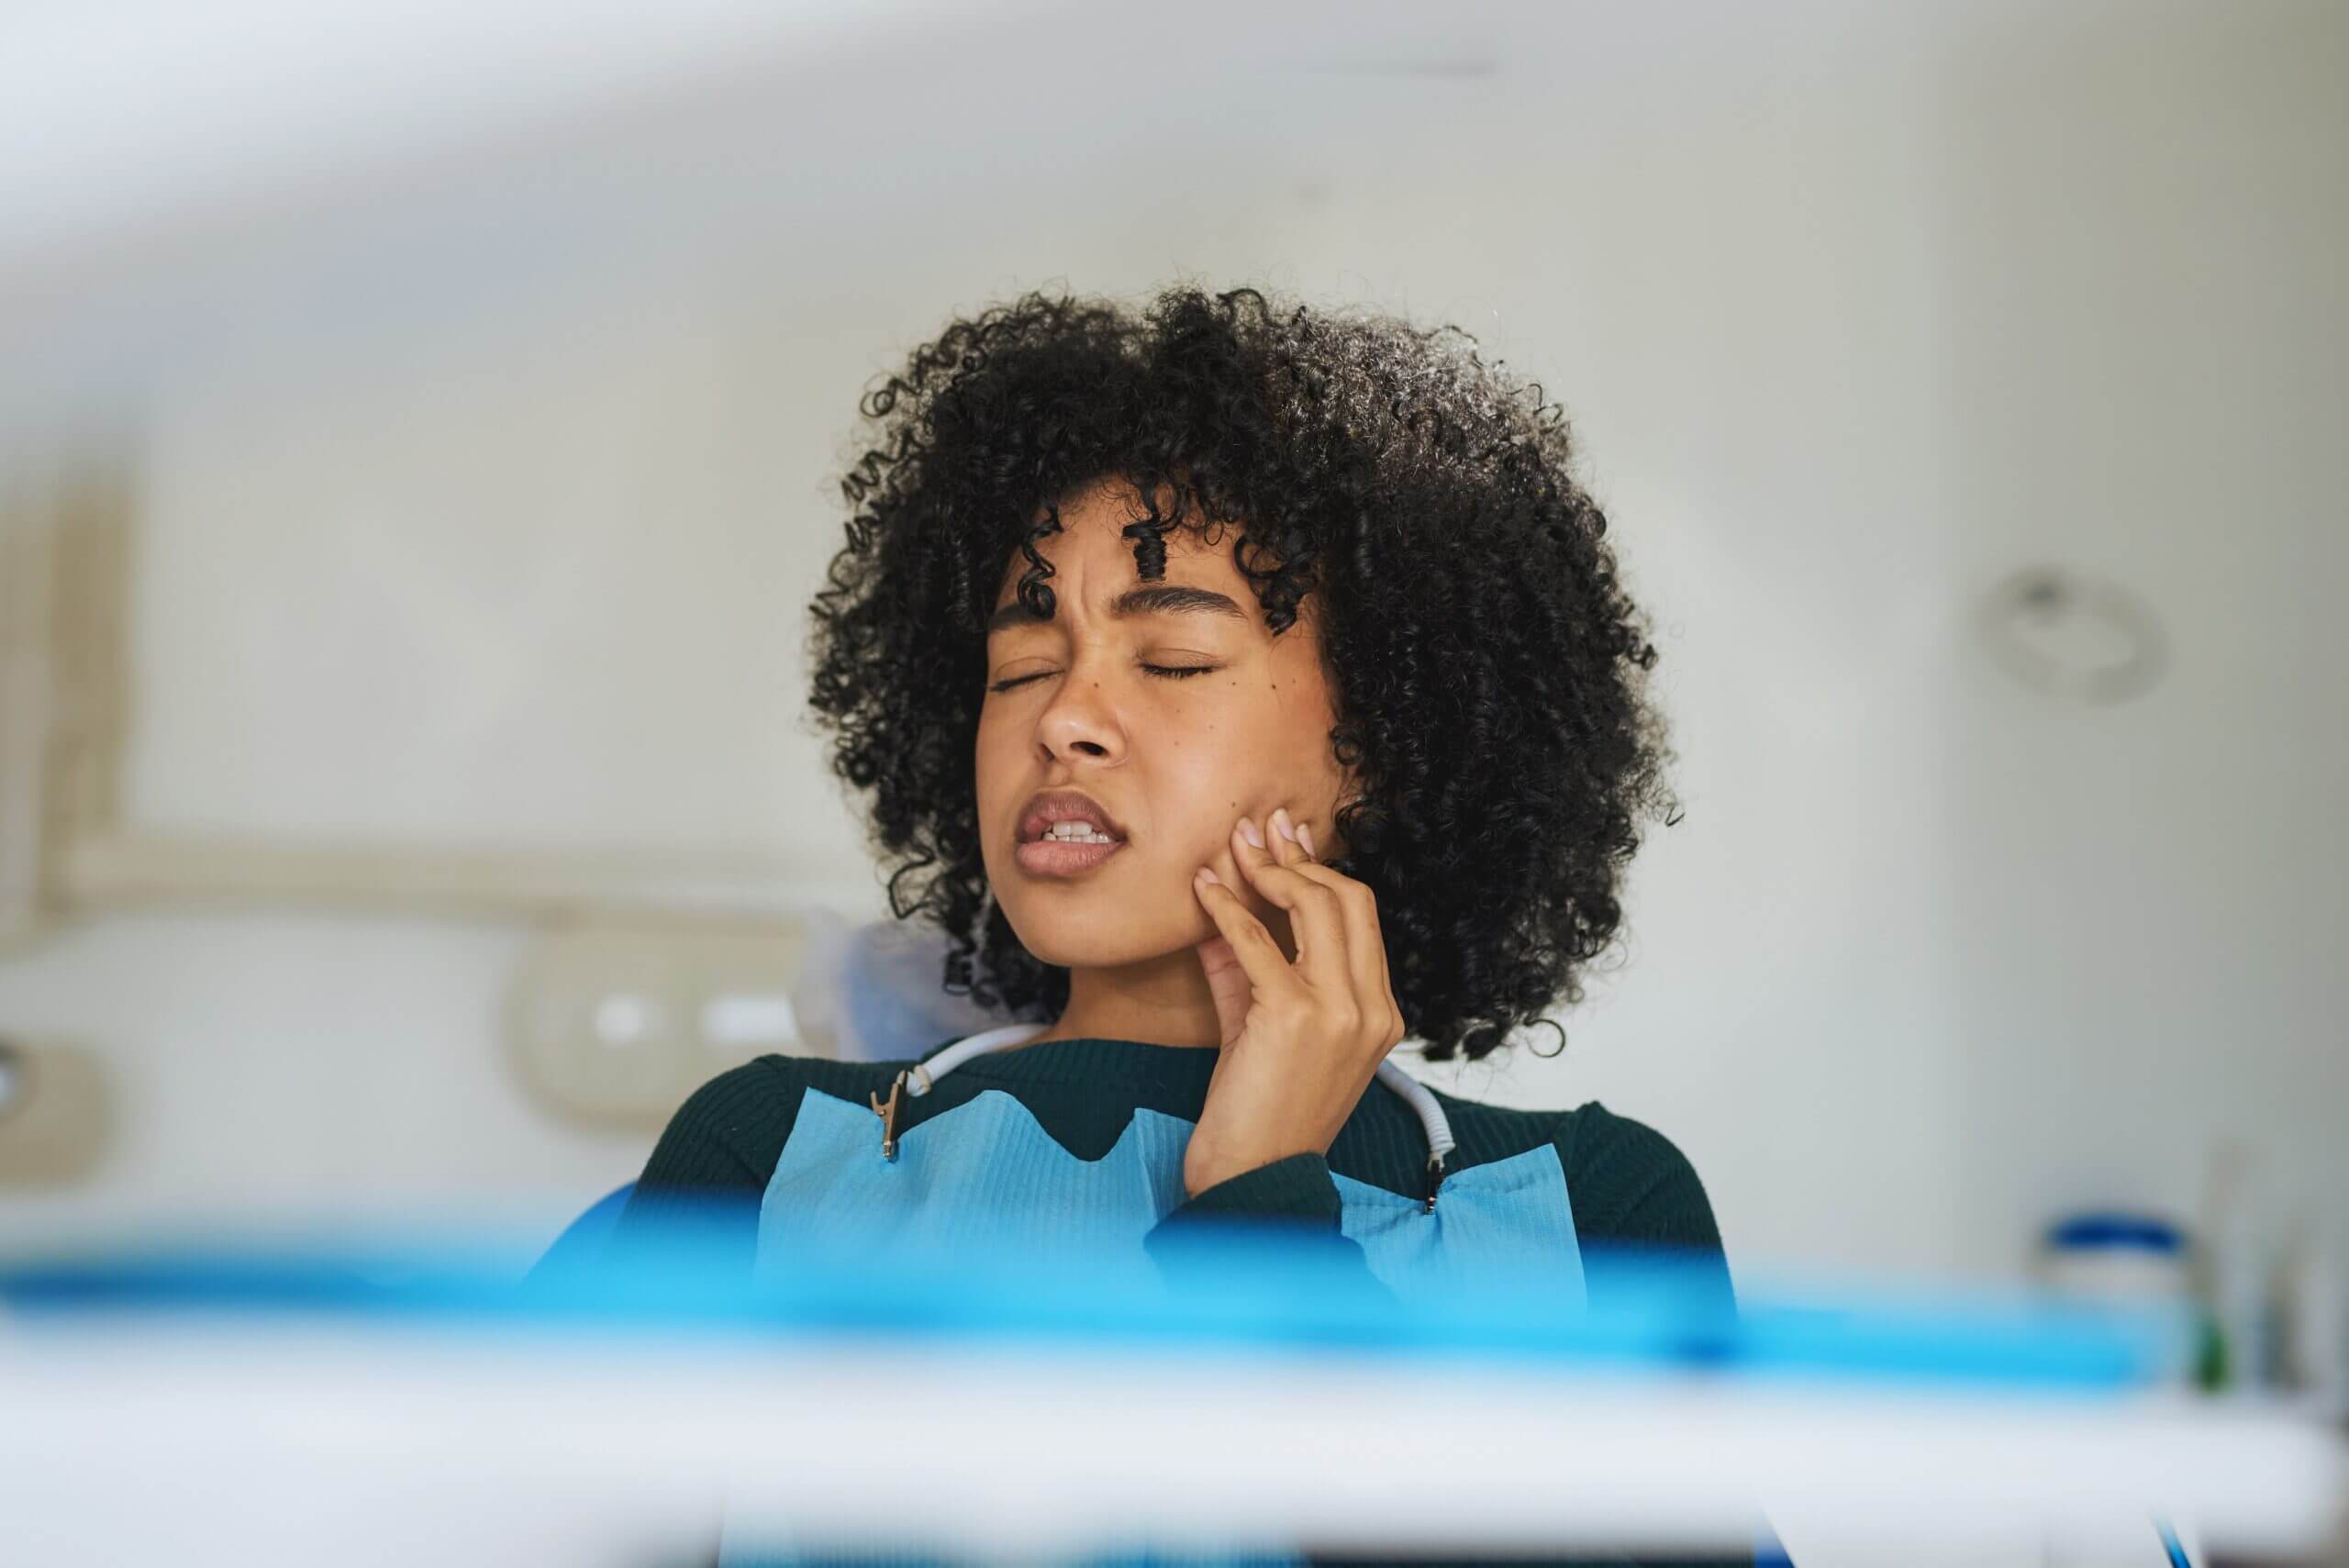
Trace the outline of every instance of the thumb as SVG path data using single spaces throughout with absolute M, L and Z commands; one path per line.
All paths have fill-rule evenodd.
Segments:
M 1252 994 L 1252 986 L 1228 940 L 1218 934 L 1195 948 L 1209 985 L 1218 1015 L 1222 1045 L 1228 1046 L 1238 1037 L 1246 1019 Z

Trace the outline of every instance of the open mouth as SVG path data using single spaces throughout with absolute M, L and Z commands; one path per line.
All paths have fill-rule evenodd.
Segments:
M 1014 855 L 1020 870 L 1041 877 L 1068 877 L 1088 873 L 1116 855 L 1125 845 L 1122 826 L 1106 805 L 1083 789 L 1068 787 L 1041 789 L 1028 798 L 1019 819 Z
M 1023 808 L 1018 829 L 1018 842 L 1074 843 L 1089 846 L 1123 841 L 1123 828 L 1104 805 L 1081 789 L 1061 788 L 1040 791 L 1030 798 Z

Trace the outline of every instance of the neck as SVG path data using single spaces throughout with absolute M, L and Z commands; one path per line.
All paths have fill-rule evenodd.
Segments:
M 1031 1044 L 1054 1040 L 1096 1038 L 1219 1050 L 1222 1042 L 1212 996 L 1194 950 L 1187 948 L 1159 960 L 1112 968 L 1071 968 L 1069 1002 L 1059 1018 Z
M 1196 945 L 1135 962 L 1069 969 L 1069 1002 L 1051 1026 L 1026 1044 L 1042 1044 L 1047 1040 L 1133 1040 L 1141 1044 L 1180 1044 L 1217 1052 L 1224 1049 L 1224 1033 Z M 1297 942 L 1289 930 L 1289 917 L 1276 908 L 1263 906 L 1254 911 L 1288 962 L 1297 963 Z
M 1104 1039 L 1182 1047 L 1219 1050 L 1223 1042 L 1218 1012 L 1197 948 L 1187 946 L 1157 958 L 1126 965 L 1071 968 L 1069 1001 L 1058 1019 L 1029 1044 L 1058 1040 Z M 1267 926 L 1285 952 L 1293 956 L 1284 917 Z

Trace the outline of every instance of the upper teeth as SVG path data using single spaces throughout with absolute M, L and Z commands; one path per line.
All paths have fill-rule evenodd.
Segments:
M 1114 842 L 1113 839 L 1083 821 L 1061 821 L 1049 825 L 1042 837 L 1053 840 L 1085 842 Z

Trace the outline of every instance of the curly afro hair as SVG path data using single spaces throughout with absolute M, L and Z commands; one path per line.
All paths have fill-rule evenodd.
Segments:
M 1662 774 L 1672 754 L 1644 680 L 1657 658 L 1642 615 L 1620 586 L 1601 510 L 1572 477 L 1564 414 L 1450 328 L 1423 332 L 1387 317 L 1278 305 L 1251 288 L 1213 295 L 1184 284 L 1136 306 L 1035 293 L 953 321 L 862 397 L 863 431 L 841 484 L 853 515 L 810 611 L 811 706 L 832 736 L 834 773 L 869 797 L 868 837 L 885 867 L 895 917 L 926 916 L 951 938 L 944 990 L 1019 1020 L 1051 1022 L 1067 1003 L 1068 972 L 1030 955 L 990 895 L 982 862 L 974 755 L 985 673 L 984 623 L 1016 551 L 1030 561 L 1016 593 L 1047 617 L 1053 598 L 1035 542 L 1059 528 L 1057 503 L 1091 481 L 1121 476 L 1134 484 L 1147 514 L 1126 529 L 1143 581 L 1163 575 L 1168 529 L 1238 529 L 1234 558 L 1278 637 L 1311 592 L 1340 720 L 1327 739 L 1364 791 L 1336 815 L 1348 852 L 1331 864 L 1375 892 L 1397 1004 L 1427 1060 L 1483 1059 L 1522 1026 L 1556 1023 L 1545 1012 L 1582 999 L 1579 973 L 1617 934 L 1620 874 L 1639 844 L 1638 817 L 1680 818 Z

